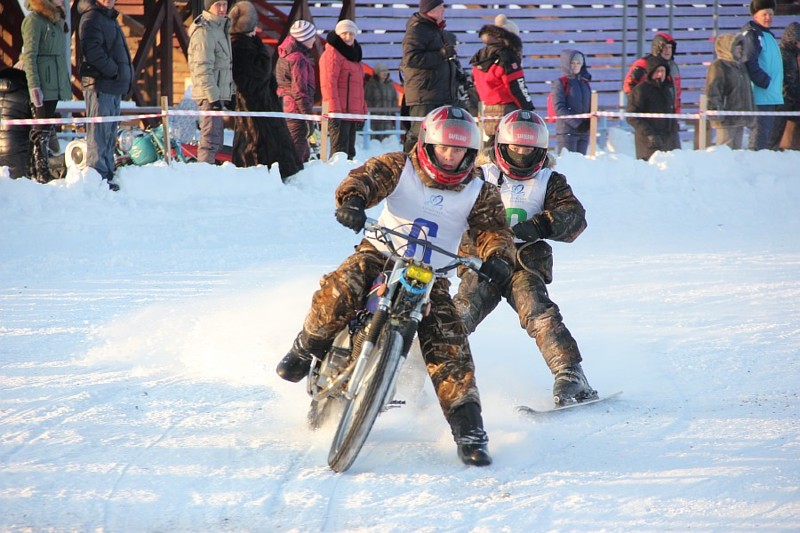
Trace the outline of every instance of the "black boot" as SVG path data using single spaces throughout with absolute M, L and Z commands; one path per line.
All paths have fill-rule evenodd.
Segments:
M 555 404 L 559 406 L 567 405 L 597 398 L 598 396 L 597 391 L 590 386 L 584 374 L 580 363 L 576 363 L 561 369 L 555 373 L 555 380 L 553 388 L 553 396 Z
M 50 143 L 51 129 L 44 130 L 32 129 L 30 133 L 31 149 L 30 178 L 40 183 L 47 183 L 53 179 L 49 169 Z
M 276 369 L 277 374 L 284 380 L 292 382 L 298 382 L 308 375 L 313 358 L 322 359 L 331 343 L 315 340 L 308 336 L 305 331 L 301 331 L 296 338 L 291 349 L 279 363 Z
M 485 466 L 490 465 L 492 461 L 487 449 L 488 437 L 483 428 L 480 406 L 475 401 L 458 406 L 448 417 L 454 439 L 457 445 L 458 456 L 465 464 L 473 466 Z

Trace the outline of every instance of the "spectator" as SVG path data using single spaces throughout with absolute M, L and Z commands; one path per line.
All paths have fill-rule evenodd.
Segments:
M 707 106 L 709 110 L 724 111 L 738 111 L 749 112 L 754 110 L 753 98 L 749 75 L 745 66 L 743 53 L 744 36 L 740 33 L 719 34 L 714 45 L 717 58 L 708 68 L 705 90 L 708 101 Z M 711 118 L 710 122 L 716 133 L 716 145 L 728 145 L 732 149 L 742 149 L 744 128 L 753 126 L 754 116 L 722 116 Z
M 0 72 L 0 167 L 8 166 L 11 179 L 16 179 L 29 174 L 29 144 L 30 126 L 18 125 L 6 125 L 4 121 L 14 119 L 32 119 L 29 96 L 25 73 L 21 68 L 3 68 Z
M 444 34 L 446 42 L 453 47 L 455 54 L 454 58 L 452 62 L 455 67 L 456 73 L 455 79 L 456 85 L 456 104 L 470 112 L 471 115 L 477 116 L 479 110 L 478 108 L 479 100 L 471 78 L 463 68 L 458 55 L 458 40 L 455 34 L 445 29 Z
M 406 25 L 406 30 L 402 43 L 403 55 L 400 66 L 405 89 L 404 97 L 409 116 L 420 118 L 437 107 L 458 104 L 457 87 L 457 66 L 454 62 L 457 58 L 455 47 L 447 41 L 444 33 L 445 19 L 445 8 L 443 0 L 420 0 L 418 12 L 411 15 Z M 420 125 L 419 121 L 412 121 L 409 125 L 404 144 L 404 151 L 409 152 L 416 143 Z
M 653 39 L 651 45 L 651 53 L 643 57 L 636 60 L 631 66 L 623 82 L 623 89 L 625 93 L 629 95 L 634 87 L 645 80 L 646 66 L 647 59 L 652 56 L 660 56 L 666 61 L 669 71 L 669 76 L 665 82 L 665 87 L 669 87 L 671 92 L 674 97 L 674 105 L 675 113 L 681 113 L 681 98 L 682 94 L 681 85 L 681 78 L 679 68 L 674 59 L 677 47 L 677 43 L 669 34 L 662 32 L 656 34 Z
M 27 6 L 30 11 L 23 21 L 22 26 L 23 50 L 22 54 L 34 118 L 38 119 L 53 118 L 59 100 L 71 100 L 71 92 L 69 68 L 66 52 L 69 29 L 65 20 L 65 13 L 62 0 L 27 0 Z M 54 129 L 52 125 L 37 125 L 30 129 L 31 160 L 29 177 L 41 183 L 46 183 L 54 178 L 49 165 L 51 139 Z
M 356 41 L 357 26 L 353 21 L 345 19 L 337 23 L 334 31 L 328 33 L 324 52 L 320 58 L 320 72 L 321 82 L 320 86 L 323 102 L 327 104 L 327 112 L 334 113 L 366 114 L 367 110 L 364 95 L 364 70 L 361 62 L 362 56 L 361 45 Z M 331 153 L 344 152 L 351 161 L 355 156 L 356 128 L 360 121 L 332 118 L 328 124 L 331 147 Z
M 387 114 L 391 112 L 390 109 L 398 107 L 398 95 L 393 82 L 390 78 L 388 69 L 384 63 L 377 63 L 373 69 L 373 74 L 365 84 L 365 97 L 366 103 L 370 111 L 378 110 L 378 114 Z M 373 131 L 384 131 L 394 129 L 394 123 L 387 120 L 372 120 L 370 126 Z M 386 136 L 377 136 L 376 138 L 381 139 Z
M 657 113 L 670 114 L 674 113 L 674 101 L 671 85 L 666 81 L 669 74 L 669 68 L 667 63 L 661 56 L 653 55 L 646 59 L 646 72 L 644 81 L 633 88 L 629 97 L 626 110 L 630 113 Z M 629 117 L 627 122 L 634 127 L 635 135 L 636 155 L 638 159 L 648 160 L 655 151 L 668 151 L 680 148 L 675 140 L 678 127 L 677 120 L 673 118 L 647 117 Z
M 220 111 L 229 105 L 234 93 L 234 85 L 232 77 L 232 59 L 230 35 L 230 19 L 226 16 L 228 4 L 226 0 L 204 0 L 204 11 L 194 20 L 189 29 L 189 46 L 188 59 L 192 82 L 192 97 L 202 111 Z M 198 145 L 197 158 L 199 162 L 214 164 L 217 152 L 223 147 L 224 133 L 224 119 L 220 116 L 201 116 L 199 120 L 200 134 Z
M 291 27 L 289 34 L 278 47 L 278 54 L 279 58 L 276 65 L 277 94 L 282 100 L 282 108 L 285 113 L 311 114 L 315 96 L 316 86 L 316 78 L 311 56 L 311 50 L 316 40 L 316 27 L 311 23 L 304 20 L 296 20 Z M 307 121 L 300 119 L 287 119 L 287 125 L 295 145 L 296 151 L 300 160 L 305 163 L 310 159 L 310 149 L 308 139 L 311 132 Z
M 517 25 L 501 13 L 495 17 L 494 25 L 484 25 L 479 32 L 479 36 L 484 45 L 470 60 L 473 78 L 478 96 L 484 107 L 483 112 L 486 116 L 497 117 L 496 120 L 485 120 L 483 124 L 485 138 L 490 139 L 485 145 L 490 148 L 494 146 L 494 135 L 500 118 L 515 109 L 533 110 L 534 106 L 528 93 L 522 65 L 522 43 Z
M 674 59 L 677 47 L 677 43 L 669 34 L 662 32 L 654 36 L 651 46 L 652 53 L 641 58 L 633 63 L 624 80 L 623 87 L 625 93 L 629 95 L 634 86 L 643 82 L 646 71 L 646 59 L 651 56 L 659 56 L 667 62 L 669 76 L 664 83 L 664 87 L 668 88 L 674 98 L 674 113 L 681 113 L 681 100 L 682 94 L 680 70 Z M 674 133 L 673 144 L 680 146 L 679 127 Z
M 130 54 L 124 34 L 117 20 L 118 12 L 114 8 L 115 0 L 82 0 L 78 7 L 81 17 L 78 32 L 83 60 L 80 66 L 80 73 L 88 117 L 119 116 L 122 97 L 129 94 L 133 87 L 133 71 Z M 117 122 L 87 123 L 87 165 L 95 169 L 113 192 L 119 190 L 119 186 L 114 181 Z
M 784 103 L 777 108 L 781 111 L 800 111 L 800 77 L 798 60 L 800 60 L 800 23 L 792 22 L 786 26 L 781 37 L 781 41 L 779 45 L 782 57 L 783 69 L 783 97 Z M 776 121 L 771 145 L 773 149 L 789 149 L 796 150 L 800 149 L 800 129 L 798 129 L 798 116 L 775 116 Z
M 776 39 L 769 29 L 772 25 L 775 6 L 775 0 L 753 0 L 750 5 L 750 12 L 753 18 L 742 28 L 745 38 L 744 50 L 746 65 L 751 81 L 755 109 L 760 112 L 773 112 L 783 101 L 782 89 L 783 85 L 783 67 L 781 55 Z M 754 126 L 750 131 L 749 150 L 769 149 L 775 120 L 775 115 L 761 115 L 756 117 Z
M 585 56 L 577 50 L 565 49 L 560 54 L 562 76 L 552 83 L 551 96 L 556 116 L 584 114 L 591 112 L 591 88 L 589 83 L 591 76 L 585 62 Z M 560 153 L 564 149 L 585 155 L 588 149 L 590 120 L 586 118 L 570 118 L 556 121 L 557 146 L 556 152 Z
M 282 112 L 276 92 L 277 86 L 273 71 L 272 53 L 256 34 L 257 12 L 252 3 L 246 0 L 240 0 L 230 9 L 232 50 L 232 74 L 236 89 L 235 97 L 236 111 Z M 277 161 L 283 182 L 304 168 L 294 148 L 294 144 L 284 118 L 277 118 L 237 116 L 234 122 L 233 163 L 240 167 L 247 167 L 261 164 L 270 166 Z

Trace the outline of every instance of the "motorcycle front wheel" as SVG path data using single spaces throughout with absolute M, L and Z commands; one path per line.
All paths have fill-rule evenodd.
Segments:
M 402 329 L 386 324 L 368 358 L 367 365 L 357 395 L 351 400 L 346 401 L 343 411 L 328 457 L 328 463 L 331 469 L 338 473 L 344 472 L 352 465 L 366 440 L 379 414 L 386 403 L 393 387 L 394 379 L 404 354 L 404 337 Z

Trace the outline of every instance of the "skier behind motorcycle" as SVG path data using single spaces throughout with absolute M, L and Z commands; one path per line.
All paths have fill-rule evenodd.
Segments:
M 474 237 L 476 256 L 485 261 L 480 271 L 501 287 L 508 282 L 514 258 L 513 237 L 505 221 L 505 211 L 497 188 L 479 179 L 474 164 L 480 144 L 480 133 L 473 117 L 459 107 L 443 106 L 430 112 L 422 123 L 418 141 L 411 153 L 391 152 L 371 158 L 363 165 L 351 171 L 335 191 L 336 218 L 339 223 L 359 233 L 365 226 L 365 209 L 386 201 L 378 220 L 381 225 L 404 231 L 413 223 L 415 228 L 426 227 L 429 242 L 454 253 L 458 251 L 460 237 L 467 228 Z M 433 285 L 430 311 L 421 321 L 418 332 L 422 353 L 442 410 L 451 427 L 460 459 L 467 465 L 483 466 L 491 463 L 482 419 L 479 394 L 474 375 L 474 365 L 464 325 L 459 318 L 449 292 L 450 280 L 440 276 Z M 321 288 L 313 295 L 311 308 L 291 349 L 277 366 L 277 374 L 286 381 L 298 382 L 308 374 L 313 356 L 322 359 L 339 331 L 354 317 L 356 309 L 363 308 L 367 294 L 374 280 L 384 269 L 388 255 L 385 245 L 369 237 L 362 240 L 355 252 L 333 272 L 321 278 Z M 435 268 L 442 255 L 433 253 L 431 263 Z
M 572 243 L 586 228 L 585 209 L 574 195 L 564 175 L 553 170 L 552 160 L 547 157 L 548 131 L 543 120 L 534 111 L 516 110 L 505 115 L 499 124 L 490 163 L 483 165 L 484 179 L 498 189 L 505 205 L 509 224 L 515 236 L 516 256 L 515 268 L 509 285 L 505 289 L 483 282 L 471 271 L 458 272 L 462 282 L 453 301 L 470 334 L 495 309 L 502 297 L 518 312 L 521 326 L 535 341 L 555 379 L 553 390 L 554 401 L 559 406 L 597 398 L 597 392 L 590 387 L 580 364 L 582 359 L 576 342 L 563 322 L 559 308 L 549 297 L 546 285 L 552 281 L 552 249 L 545 239 Z M 474 235 L 471 231 L 462 241 L 462 255 L 474 246 Z

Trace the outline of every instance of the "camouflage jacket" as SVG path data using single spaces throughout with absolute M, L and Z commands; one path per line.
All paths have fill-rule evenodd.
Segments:
M 336 207 L 342 206 L 343 201 L 351 197 L 359 197 L 365 199 L 367 207 L 375 206 L 390 195 L 397 185 L 406 161 L 410 158 L 416 173 L 425 185 L 434 188 L 446 188 L 431 180 L 420 167 L 415 154 L 409 155 L 403 152 L 391 152 L 371 158 L 363 165 L 352 170 L 335 191 Z M 484 183 L 467 221 L 469 233 L 476 244 L 474 254 L 483 260 L 497 254 L 513 264 L 515 253 L 513 242 L 513 235 L 507 225 L 504 207 L 498 191 L 494 186 Z M 461 190 L 473 179 L 480 179 L 477 172 L 457 186 L 448 188 L 452 190 Z

